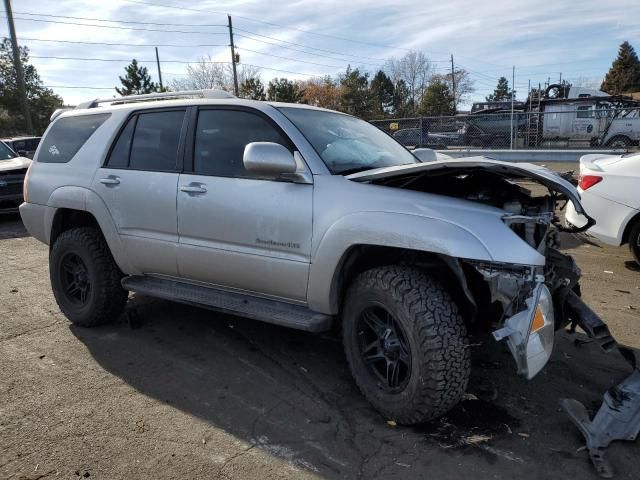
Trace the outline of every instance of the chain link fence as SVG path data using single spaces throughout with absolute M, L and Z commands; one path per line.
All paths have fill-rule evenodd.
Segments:
M 374 125 L 388 133 L 408 148 L 425 147 L 436 149 L 578 149 L 603 148 L 637 150 L 640 139 L 640 108 L 610 109 L 599 109 L 594 106 L 559 105 L 549 107 L 543 112 L 504 111 L 489 113 L 478 112 L 453 116 L 404 118 L 370 121 Z

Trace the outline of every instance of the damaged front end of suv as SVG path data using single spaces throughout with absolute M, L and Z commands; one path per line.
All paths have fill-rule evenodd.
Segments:
M 349 179 L 472 201 L 501 210 L 501 222 L 539 255 L 537 264 L 496 262 L 462 258 L 448 259 L 447 263 L 455 271 L 465 293 L 466 298 L 471 305 L 472 321 L 480 323 L 491 330 L 495 339 L 506 342 L 515 360 L 518 373 L 530 380 L 544 367 L 552 353 L 555 331 L 570 324 L 579 325 L 607 351 L 615 346 L 607 327 L 580 298 L 579 278 L 582 274 L 571 256 L 561 253 L 558 249 L 560 232 L 580 232 L 594 223 L 582 209 L 577 191 L 568 181 L 548 169 L 530 164 L 514 164 L 478 157 L 461 160 L 444 160 L 403 167 L 395 167 L 351 175 Z M 579 229 L 567 229 L 563 227 L 558 214 L 569 201 L 588 219 L 587 225 Z

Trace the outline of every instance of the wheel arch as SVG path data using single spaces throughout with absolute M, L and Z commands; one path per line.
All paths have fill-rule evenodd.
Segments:
M 633 216 L 629 220 L 625 225 L 621 239 L 621 245 L 629 243 L 629 239 L 631 232 L 638 223 L 640 223 L 640 211 Z
M 350 247 L 342 256 L 331 280 L 330 295 L 331 307 L 335 314 L 341 311 L 348 285 L 359 275 L 365 271 L 378 267 L 401 264 L 415 267 L 432 274 L 444 285 L 462 312 L 467 324 L 473 323 L 476 317 L 478 305 L 476 298 L 478 294 L 478 287 L 485 284 L 474 277 L 475 270 L 465 268 L 459 259 L 436 253 L 405 248 L 365 244 L 358 244 Z
M 67 229 L 90 226 L 96 228 L 102 235 L 118 267 L 125 273 L 134 273 L 126 256 L 115 224 L 107 207 L 101 198 L 88 189 L 77 187 L 62 187 L 53 192 L 48 204 L 49 208 L 45 220 L 45 230 L 47 243 L 52 246 L 58 236 Z

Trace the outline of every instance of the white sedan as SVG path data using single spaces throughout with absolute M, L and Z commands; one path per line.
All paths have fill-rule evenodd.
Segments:
M 589 228 L 588 233 L 608 244 L 616 246 L 628 244 L 636 261 L 640 264 L 640 152 L 618 155 L 589 154 L 580 158 L 580 173 L 578 190 L 582 199 L 582 204 L 587 214 L 595 220 L 596 224 Z M 584 216 L 578 215 L 570 202 L 567 206 L 566 221 L 572 225 L 580 227 L 586 225 L 587 220 Z

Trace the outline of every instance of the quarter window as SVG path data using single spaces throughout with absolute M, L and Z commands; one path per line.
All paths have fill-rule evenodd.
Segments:
M 264 118 L 256 114 L 244 111 L 234 110 L 211 109 L 199 111 L 194 148 L 194 174 L 230 177 L 252 177 L 244 168 L 243 163 L 244 148 L 248 144 L 254 142 L 272 142 L 280 144 L 292 151 L 292 147 L 289 140 Z
M 110 117 L 110 113 L 97 114 L 67 117 L 58 119 L 53 125 L 43 140 L 43 144 L 38 155 L 37 161 L 41 163 L 65 163 L 70 161 L 85 143 L 106 120 Z
M 133 117 L 128 120 L 126 127 L 122 131 L 112 150 L 107 164 L 109 168 L 125 168 L 128 166 L 128 162 L 131 144 L 136 121 L 136 117 Z

